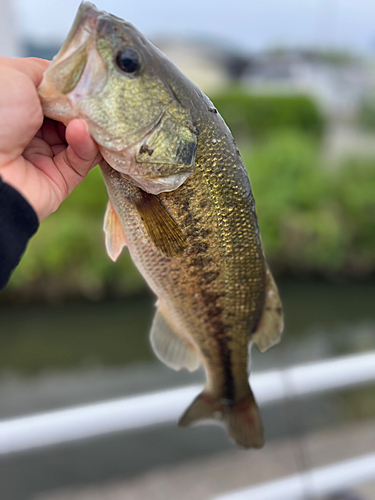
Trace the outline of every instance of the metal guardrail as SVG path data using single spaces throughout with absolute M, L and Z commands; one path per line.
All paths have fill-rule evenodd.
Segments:
M 215 500 L 302 500 L 307 498 L 311 500 L 320 498 L 324 495 L 329 495 L 375 479 L 375 453 L 326 466 L 309 470 L 303 473 L 292 475 L 276 480 L 256 485 L 249 488 L 240 490 L 215 497 Z
M 6 454 L 98 436 L 121 431 L 128 431 L 145 427 L 175 422 L 191 401 L 201 391 L 201 386 L 194 385 L 131 397 L 101 402 L 5 420 L 0 420 L 0 454 Z M 251 378 L 251 383 L 259 405 L 263 406 L 285 398 L 290 398 L 375 382 L 375 351 L 366 353 L 348 356 L 272 371 L 254 374 Z

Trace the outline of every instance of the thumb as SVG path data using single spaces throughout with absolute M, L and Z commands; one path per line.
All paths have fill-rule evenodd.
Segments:
M 97 145 L 90 135 L 87 126 L 84 121 L 77 119 L 73 119 L 68 125 L 66 129 L 66 140 L 69 146 L 60 154 L 65 156 L 64 160 L 68 168 L 64 175 L 70 192 L 75 188 L 88 173 L 90 169 L 100 161 L 101 157 L 99 153 Z

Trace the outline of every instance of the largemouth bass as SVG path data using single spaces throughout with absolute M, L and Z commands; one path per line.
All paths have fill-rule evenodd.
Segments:
M 235 442 L 244 447 L 262 447 L 263 431 L 259 413 L 248 379 L 248 349 L 253 341 L 262 352 L 278 341 L 283 327 L 282 308 L 277 288 L 266 263 L 260 239 L 254 200 L 248 176 L 230 131 L 208 97 L 189 80 L 131 24 L 84 2 L 80 7 L 69 35 L 48 69 L 38 90 L 46 116 L 66 123 L 78 116 L 85 121 L 104 158 L 100 165 L 108 192 L 109 200 L 104 226 L 108 253 L 114 261 L 126 244 L 136 265 L 158 298 L 157 309 L 151 331 L 151 343 L 157 357 L 171 368 L 195 370 L 203 363 L 207 379 L 206 386 L 181 418 L 179 424 L 185 426 L 204 420 L 222 422 Z

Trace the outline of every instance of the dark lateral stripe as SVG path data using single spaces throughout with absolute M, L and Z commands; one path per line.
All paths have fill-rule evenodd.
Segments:
M 180 214 L 184 221 L 182 225 L 187 238 L 187 245 L 186 254 L 189 258 L 190 270 L 190 274 L 199 276 L 202 283 L 201 292 L 202 301 L 206 309 L 210 324 L 214 330 L 213 337 L 218 345 L 220 361 L 224 374 L 224 392 L 223 397 L 230 402 L 235 402 L 235 387 L 232 369 L 232 353 L 229 347 L 224 324 L 222 320 L 223 312 L 223 308 L 218 304 L 223 294 L 214 292 L 211 286 L 220 275 L 220 269 L 211 265 L 212 259 L 210 252 L 210 246 L 207 240 L 211 232 L 211 229 L 202 215 L 194 213 L 190 208 L 189 197 L 197 196 L 193 191 L 184 195 L 186 196 L 180 206 Z M 211 354 L 207 352 L 207 357 Z
M 225 327 L 222 321 L 219 319 L 213 322 L 216 331 L 215 332 L 214 337 L 219 347 L 220 358 L 222 365 L 224 373 L 224 398 L 230 402 L 235 402 L 235 389 L 233 373 L 232 368 L 232 352 L 228 344 L 229 340 L 225 333 Z
M 223 362 L 225 377 L 225 397 L 230 403 L 234 403 L 235 399 L 235 393 L 234 380 L 232 370 L 231 354 L 232 354 L 231 350 L 228 346 L 226 337 L 218 344 L 220 345 L 222 361 Z

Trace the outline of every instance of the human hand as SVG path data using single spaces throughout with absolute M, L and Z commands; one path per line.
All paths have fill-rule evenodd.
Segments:
M 39 219 L 42 220 L 56 210 L 62 202 L 85 177 L 91 168 L 97 164 L 101 158 L 96 144 L 91 137 L 84 122 L 79 119 L 72 120 L 66 128 L 63 124 L 44 118 L 40 101 L 36 90 L 42 79 L 43 73 L 48 67 L 49 61 L 33 58 L 13 59 L 0 57 L 0 175 L 2 179 L 20 192 L 35 210 Z

